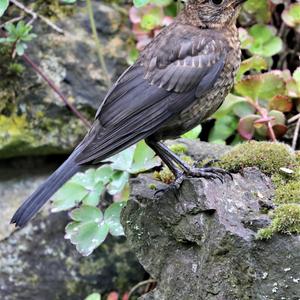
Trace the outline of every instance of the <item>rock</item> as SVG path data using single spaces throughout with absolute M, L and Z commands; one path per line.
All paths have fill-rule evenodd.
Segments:
M 6 239 L 14 230 L 14 226 L 10 224 L 10 220 L 15 211 L 20 205 L 42 182 L 59 164 L 62 160 L 58 158 L 52 157 L 47 160 L 39 158 L 32 159 L 28 158 L 18 159 L 13 159 L 2 161 L 0 159 L 0 220 L 1 218 L 0 227 L 0 242 Z M 47 210 L 43 210 L 44 213 Z
M 270 179 L 256 168 L 245 168 L 241 174 L 233 174 L 233 181 L 228 177 L 223 185 L 218 181 L 193 178 L 186 179 L 179 190 L 168 190 L 156 196 L 149 186 L 155 184 L 158 189 L 166 186 L 156 181 L 149 175 L 141 175 L 132 180 L 132 191 L 131 198 L 122 213 L 122 221 L 128 241 L 145 269 L 159 283 L 155 289 L 142 297 L 143 300 L 186 300 L 197 299 L 201 300 L 286 299 L 300 299 L 300 241 L 297 235 L 275 235 L 269 240 L 256 240 L 257 230 L 270 224 L 270 219 L 266 212 L 266 207 L 271 207 L 274 190 Z M 198 153 L 199 158 L 203 155 Z
M 43 155 L 69 153 L 87 130 L 82 123 L 65 105 L 40 76 L 19 57 L 13 63 L 9 57 L 10 50 L 2 47 L 0 52 L 0 158 L 30 155 Z M 99 63 L 95 43 L 92 37 L 86 8 L 74 5 L 68 6 L 58 3 L 59 1 L 54 0 L 45 5 L 44 1 L 36 1 L 33 8 L 39 13 L 51 18 L 64 30 L 65 34 L 61 35 L 48 26 L 39 19 L 35 20 L 33 31 L 37 34 L 37 38 L 28 43 L 29 47 L 27 53 L 30 57 L 55 84 L 74 106 L 78 108 L 85 117 L 92 121 L 96 110 L 99 106 L 109 88 L 105 79 L 105 75 Z M 126 23 L 127 18 L 123 18 L 122 14 L 110 4 L 93 1 L 93 6 L 99 37 L 103 46 L 103 50 L 109 74 L 113 81 L 120 75 L 127 66 L 126 58 L 127 56 L 126 43 L 130 30 Z M 9 9 L 14 13 L 13 6 Z M 54 14 L 57 19 L 53 18 Z
M 64 240 L 64 228 L 67 222 L 66 214 L 54 214 L 45 218 L 38 218 L 27 227 L 14 233 L 8 238 L 0 243 L 0 298 L 4 300 L 37 300 L 41 299 L 46 300 L 60 299 L 73 300 L 81 300 L 94 291 L 103 294 L 113 291 L 123 292 L 143 280 L 145 273 L 134 256 L 129 250 L 124 238 L 111 238 L 104 243 L 90 257 L 82 257 L 71 244 Z
M 43 179 L 58 166 L 62 159 L 61 157 L 50 157 L 42 159 L 13 159 L 0 162 L 0 292 L 0 299 L 7 300 L 41 300 L 65 299 L 70 300 L 82 300 L 93 291 L 105 294 L 113 290 L 123 292 L 144 279 L 145 273 L 132 252 L 130 250 L 124 238 L 109 238 L 90 257 L 82 257 L 68 241 L 64 240 L 64 229 L 68 221 L 67 213 L 53 214 L 49 215 L 49 207 L 44 208 L 41 214 L 23 229 L 14 232 L 14 227 L 8 223 L 14 212 L 19 205 Z

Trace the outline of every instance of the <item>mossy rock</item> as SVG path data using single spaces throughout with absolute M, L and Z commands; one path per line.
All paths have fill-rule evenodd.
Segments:
M 259 231 L 257 237 L 260 239 L 267 239 L 271 238 L 274 233 L 293 234 L 300 234 L 300 204 L 292 203 L 294 204 L 285 204 L 281 205 L 273 211 L 271 213 L 272 222 L 270 226 L 264 228 Z
M 232 172 L 237 172 L 247 167 L 257 167 L 263 172 L 271 177 L 276 188 L 273 202 L 277 207 L 269 213 L 272 220 L 271 225 L 263 229 L 258 232 L 258 238 L 269 238 L 275 233 L 300 234 L 300 167 L 299 154 L 294 152 L 288 145 L 282 143 L 260 142 L 252 141 L 237 146 L 223 156 L 216 165 Z
M 263 172 L 269 175 L 275 174 L 279 172 L 281 168 L 294 168 L 297 164 L 297 162 L 295 154 L 290 147 L 283 143 L 261 142 L 251 141 L 237 146 L 233 148 L 230 152 L 221 157 L 220 162 L 215 164 L 231 172 L 237 172 L 246 167 L 252 167 L 256 166 Z

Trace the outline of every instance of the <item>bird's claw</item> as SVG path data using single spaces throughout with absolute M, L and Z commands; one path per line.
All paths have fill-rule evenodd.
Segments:
M 185 173 L 189 176 L 194 177 L 202 177 L 208 179 L 219 179 L 221 183 L 224 183 L 224 179 L 227 174 L 233 181 L 233 177 L 231 173 L 227 171 L 220 168 L 214 167 L 204 167 L 202 168 L 193 168 L 187 172 Z

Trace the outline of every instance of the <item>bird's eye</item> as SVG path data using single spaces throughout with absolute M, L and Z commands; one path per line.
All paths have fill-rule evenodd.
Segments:
M 211 2 L 215 5 L 221 5 L 223 2 L 223 0 L 211 0 Z

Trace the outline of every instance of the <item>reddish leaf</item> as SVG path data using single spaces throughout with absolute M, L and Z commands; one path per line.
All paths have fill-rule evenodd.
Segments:
M 246 139 L 247 140 L 251 140 L 253 136 L 255 131 L 254 122 L 259 119 L 260 119 L 260 116 L 252 114 L 253 115 L 249 115 L 239 120 L 238 131 L 242 138 Z
M 279 95 L 275 95 L 270 101 L 269 104 L 269 108 L 273 110 L 277 110 L 283 112 L 289 112 L 292 110 L 293 106 L 293 104 L 291 100 L 288 96 Z
M 127 292 L 122 296 L 122 300 L 129 300 L 129 293 Z
M 109 293 L 109 295 L 107 296 L 107 300 L 118 300 L 119 298 L 119 296 L 117 292 L 113 292 Z
M 273 126 L 273 129 L 275 134 L 277 138 L 279 138 L 285 135 L 288 129 L 286 125 L 278 124 L 277 124 Z

